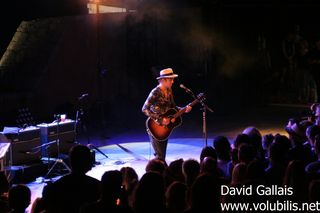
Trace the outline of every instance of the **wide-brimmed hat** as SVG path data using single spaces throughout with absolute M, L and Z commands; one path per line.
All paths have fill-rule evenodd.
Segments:
M 173 73 L 173 70 L 171 68 L 168 68 L 164 69 L 160 71 L 160 75 L 161 76 L 157 77 L 157 80 L 165 78 L 174 78 L 178 77 L 178 75 Z

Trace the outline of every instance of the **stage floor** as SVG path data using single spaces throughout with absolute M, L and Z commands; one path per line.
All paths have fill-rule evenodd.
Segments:
M 86 174 L 99 180 L 100 180 L 105 171 L 112 170 L 119 170 L 123 167 L 131 167 L 135 169 L 140 179 L 145 172 L 145 168 L 149 160 L 153 158 L 153 150 L 151 144 L 148 142 L 129 142 L 131 143 L 114 144 L 101 147 L 97 148 L 103 153 L 96 151 L 96 160 L 99 164 L 93 167 L 92 170 Z M 185 160 L 188 159 L 194 159 L 199 160 L 201 150 L 206 144 L 204 139 L 200 138 L 174 138 L 169 141 L 167 149 L 167 155 L 166 160 L 168 164 L 172 161 L 176 160 L 181 158 Z M 46 183 L 42 181 L 42 177 L 35 181 L 31 183 L 27 184 L 30 188 L 32 192 L 32 201 L 38 197 L 41 197 L 42 190 Z M 207 142 L 208 141 L 212 142 L 212 138 L 208 138 Z M 60 177 L 56 177 L 51 180 L 54 181 Z M 50 181 L 49 179 L 44 181 Z
M 118 170 L 124 167 L 128 166 L 134 168 L 138 175 L 140 179 L 145 172 L 145 167 L 149 160 L 153 159 L 153 150 L 150 142 L 132 142 L 130 143 L 118 144 L 102 147 L 99 149 L 109 157 L 107 158 L 100 153 L 96 153 L 96 160 L 102 164 L 95 167 L 87 174 L 95 178 L 100 179 L 104 172 L 108 170 L 116 169 Z M 197 138 L 178 138 L 174 139 L 171 139 L 168 144 L 166 160 L 168 164 L 173 161 L 181 158 L 186 160 L 191 158 L 194 159 L 199 160 L 200 153 L 203 146 L 205 146 L 205 140 Z
M 133 123 L 123 123 L 119 125 L 110 124 L 105 131 L 100 131 L 90 134 L 90 141 L 83 135 L 79 137 L 79 142 L 85 145 L 89 142 L 99 148 L 106 156 L 96 151 L 96 161 L 101 164 L 94 167 L 87 174 L 95 178 L 100 179 L 104 172 L 108 170 L 113 170 L 128 166 L 133 167 L 140 178 L 145 172 L 145 167 L 148 161 L 153 158 L 153 150 L 151 145 L 148 141 L 148 137 L 145 131 L 144 121 L 145 117 L 143 115 L 140 120 L 139 118 Z M 284 129 L 289 118 L 301 116 L 308 109 L 308 105 L 301 106 L 291 105 L 274 105 L 270 106 L 250 109 L 240 112 L 236 111 L 225 114 L 210 114 L 207 118 L 207 125 L 208 135 L 207 144 L 212 146 L 212 141 L 215 136 L 222 135 L 226 136 L 232 143 L 236 135 L 240 133 L 248 126 L 255 126 L 260 130 L 262 135 L 279 133 L 287 135 Z M 206 144 L 204 137 L 203 139 L 202 118 L 201 113 L 194 110 L 192 114 L 185 116 L 183 125 L 175 130 L 170 137 L 167 150 L 167 156 L 166 160 L 168 164 L 174 160 L 182 158 L 186 160 L 191 158 L 199 160 L 201 150 Z M 27 184 L 30 188 L 32 192 L 32 201 L 37 197 L 41 197 L 42 189 L 46 183 L 42 182 L 40 177 L 37 181 Z

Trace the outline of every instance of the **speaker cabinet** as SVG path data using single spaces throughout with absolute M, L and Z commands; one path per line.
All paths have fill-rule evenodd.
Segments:
M 18 165 L 27 164 L 32 162 L 39 161 L 41 158 L 41 150 L 40 148 L 34 149 L 36 147 L 40 146 L 40 140 L 39 138 L 35 138 L 35 139 L 27 141 L 23 141 L 15 142 L 11 144 L 12 160 L 12 165 Z
M 8 139 L 10 142 L 9 155 L 7 155 L 7 160 L 10 161 L 11 159 L 11 164 L 14 165 L 21 165 L 30 163 L 35 162 L 41 160 L 40 133 L 40 129 L 38 128 L 33 127 L 31 128 L 21 130 L 17 133 L 11 134 L 5 134 L 5 135 Z
M 36 125 L 40 128 L 41 135 L 40 138 L 41 138 L 42 152 L 42 157 L 57 157 L 58 153 L 67 155 L 69 154 L 69 150 L 75 145 L 75 121 L 71 120 L 65 120 L 67 121 L 57 123 L 43 124 Z

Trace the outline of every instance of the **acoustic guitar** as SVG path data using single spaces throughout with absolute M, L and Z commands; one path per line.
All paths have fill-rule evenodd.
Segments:
M 175 128 L 181 125 L 182 121 L 181 115 L 186 111 L 188 105 L 192 107 L 196 104 L 200 102 L 205 100 L 204 94 L 200 93 L 194 101 L 190 103 L 186 106 L 179 110 L 172 108 L 168 110 L 162 116 L 161 114 L 161 118 L 169 118 L 171 122 L 167 125 L 164 125 L 157 122 L 153 119 L 149 117 L 146 122 L 146 127 L 148 132 L 156 139 L 160 141 L 162 141 L 167 140 L 174 128 Z M 174 122 L 171 121 L 174 117 Z

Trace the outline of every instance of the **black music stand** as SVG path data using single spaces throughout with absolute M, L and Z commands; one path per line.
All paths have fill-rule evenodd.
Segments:
M 61 115 L 58 114 L 58 115 L 53 116 L 55 117 L 55 121 L 57 124 L 57 129 L 56 127 L 57 133 L 56 141 L 57 145 L 57 159 L 56 157 L 55 162 L 51 167 L 45 176 L 45 180 L 55 168 L 58 164 L 62 164 L 66 170 L 70 173 L 71 171 L 70 167 L 64 162 L 62 158 L 60 158 L 60 149 L 59 132 L 59 124 L 61 121 Z

